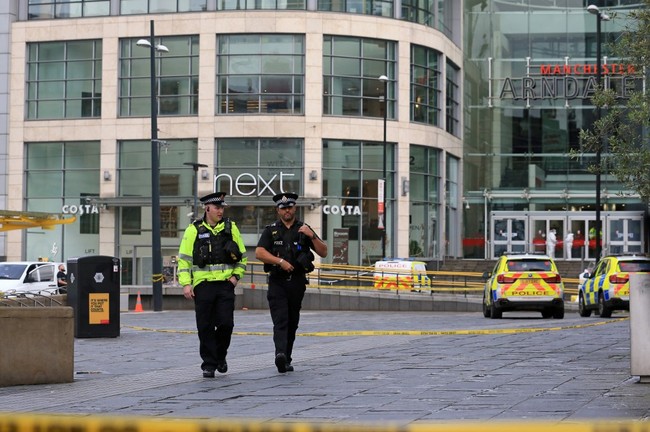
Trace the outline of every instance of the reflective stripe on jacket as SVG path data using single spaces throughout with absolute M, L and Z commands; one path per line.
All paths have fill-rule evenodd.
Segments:
M 209 264 L 202 268 L 194 265 L 193 260 L 194 243 L 197 239 L 197 228 L 191 223 L 185 230 L 179 249 L 178 268 L 178 279 L 181 286 L 190 285 L 195 288 L 199 283 L 206 281 L 221 281 L 229 279 L 233 275 L 237 275 L 240 279 L 245 271 L 247 263 L 246 250 L 240 232 L 234 221 L 232 223 L 232 238 L 237 244 L 242 254 L 242 259 L 238 262 L 234 264 Z M 203 219 L 202 224 L 208 228 L 214 236 L 224 229 L 225 223 L 219 222 L 215 228 L 210 227 Z

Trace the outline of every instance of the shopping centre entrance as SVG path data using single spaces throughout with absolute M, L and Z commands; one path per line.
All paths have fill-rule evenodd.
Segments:
M 564 212 L 560 211 L 520 212 L 495 211 L 491 213 L 488 240 L 485 244 L 488 257 L 493 259 L 505 252 L 545 252 L 558 259 L 573 260 L 595 260 L 595 214 L 591 212 Z M 601 234 L 602 254 L 608 254 L 644 252 L 644 212 L 601 212 L 601 223 L 603 228 Z

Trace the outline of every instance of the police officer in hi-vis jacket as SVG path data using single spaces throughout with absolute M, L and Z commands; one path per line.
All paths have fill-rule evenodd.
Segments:
M 273 324 L 273 337 L 275 348 L 275 362 L 278 372 L 283 373 L 294 370 L 292 364 L 292 351 L 299 322 L 301 305 L 306 290 L 307 274 L 314 269 L 313 263 L 314 257 L 312 250 L 322 257 L 327 256 L 328 246 L 318 236 L 310 226 L 296 219 L 296 202 L 298 195 L 294 193 L 279 193 L 272 198 L 276 204 L 279 220 L 265 227 L 259 240 L 255 253 L 256 258 L 264 263 L 264 271 L 270 274 L 267 296 Z
M 205 209 L 204 217 L 191 223 L 185 230 L 180 246 L 178 264 L 178 278 L 186 298 L 194 300 L 196 323 L 199 337 L 203 376 L 207 378 L 214 378 L 215 370 L 221 373 L 227 372 L 226 356 L 231 340 L 234 325 L 235 287 L 244 273 L 247 262 L 243 240 L 235 222 L 223 217 L 226 205 L 224 192 L 217 192 L 199 198 Z

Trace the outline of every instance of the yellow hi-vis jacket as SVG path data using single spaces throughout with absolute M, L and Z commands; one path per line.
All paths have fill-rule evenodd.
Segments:
M 232 238 L 238 246 L 242 256 L 239 262 L 232 264 L 207 264 L 205 267 L 201 268 L 193 264 L 193 260 L 194 242 L 197 241 L 197 229 L 193 223 L 188 226 L 185 231 L 179 248 L 178 267 L 178 279 L 181 286 L 190 285 L 194 288 L 200 283 L 204 281 L 223 281 L 228 279 L 234 275 L 241 279 L 245 271 L 247 263 L 246 250 L 239 230 L 234 221 L 231 221 L 231 228 Z M 215 236 L 225 228 L 224 220 L 221 221 L 213 228 L 203 220 L 201 223 Z

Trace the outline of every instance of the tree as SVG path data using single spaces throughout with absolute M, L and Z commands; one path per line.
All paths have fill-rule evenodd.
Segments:
M 594 92 L 593 103 L 601 109 L 602 116 L 596 120 L 590 130 L 581 130 L 580 135 L 583 146 L 581 153 L 597 151 L 599 147 L 607 156 L 602 159 L 600 166 L 590 166 L 590 172 L 609 172 L 628 188 L 637 192 L 645 204 L 650 203 L 650 138 L 647 131 L 650 126 L 650 95 L 644 92 L 640 85 L 626 92 L 629 97 L 623 106 L 614 89 L 599 88 Z M 632 10 L 624 16 L 620 15 L 612 18 L 626 20 L 623 30 L 614 43 L 607 44 L 609 49 L 615 58 L 624 59 L 625 64 L 632 66 L 640 78 L 650 69 L 650 0 L 644 0 L 645 7 Z

